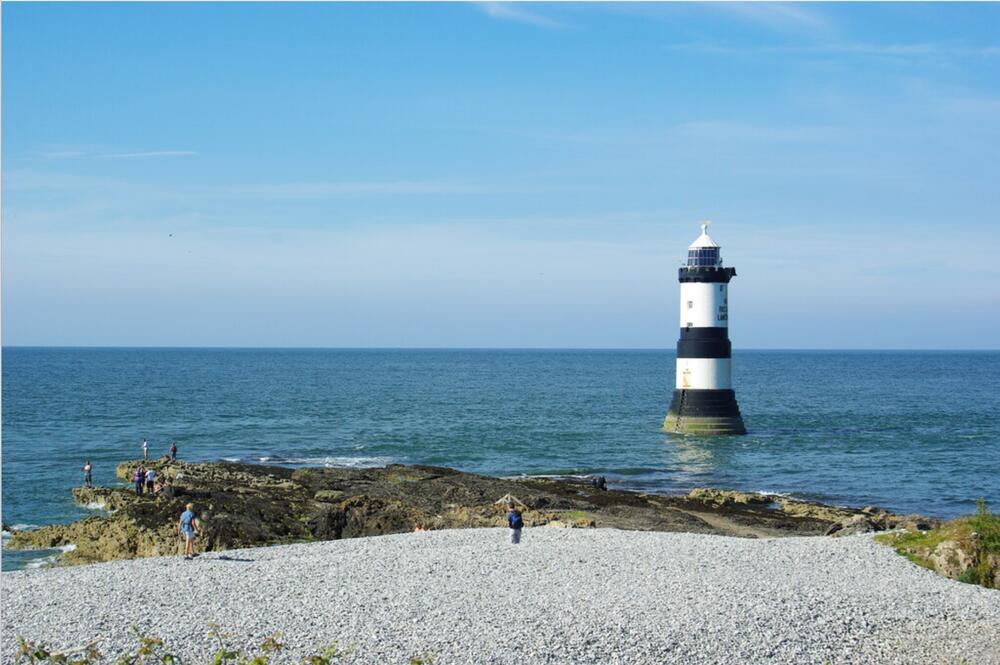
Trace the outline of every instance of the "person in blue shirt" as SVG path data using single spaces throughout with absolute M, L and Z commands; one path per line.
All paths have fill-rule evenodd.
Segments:
M 188 503 L 178 522 L 178 532 L 181 537 L 185 539 L 184 554 L 185 560 L 189 560 L 196 556 L 194 552 L 194 540 L 201 527 L 200 523 L 194 511 L 194 504 Z
M 521 512 L 514 503 L 508 503 L 507 519 L 508 525 L 511 530 L 511 544 L 517 544 L 520 542 L 522 527 L 523 529 L 523 518 Z

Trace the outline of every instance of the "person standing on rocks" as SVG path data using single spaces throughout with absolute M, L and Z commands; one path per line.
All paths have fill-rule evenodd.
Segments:
M 92 465 L 89 459 L 82 468 L 84 475 L 84 486 L 88 488 L 92 488 Z
M 524 523 L 521 511 L 517 507 L 514 503 L 508 503 L 507 519 L 508 525 L 511 530 L 511 544 L 519 544 Z
M 154 495 L 154 485 L 156 477 L 156 472 L 153 468 L 149 468 L 145 473 L 146 492 L 150 495 Z
M 143 488 L 145 477 L 145 472 L 141 465 L 136 467 L 133 475 L 133 479 L 136 494 L 140 496 L 143 494 Z
M 170 479 L 168 476 L 164 476 L 161 480 L 159 492 L 166 498 L 172 498 L 176 495 Z
M 142 444 L 143 458 L 144 460 L 148 460 L 148 445 L 147 440 L 143 437 Z
M 194 504 L 188 503 L 185 510 L 180 517 L 178 524 L 178 533 L 185 540 L 184 551 L 184 556 L 185 560 L 189 560 L 196 556 L 194 552 L 194 540 L 201 527 L 200 523 L 194 511 Z
M 176 442 L 172 442 L 170 449 L 170 457 L 171 461 L 176 461 L 177 451 L 177 447 Z

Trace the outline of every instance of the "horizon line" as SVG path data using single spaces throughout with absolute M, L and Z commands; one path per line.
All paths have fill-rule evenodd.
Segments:
M 664 347 L 591 347 L 499 346 L 494 347 L 478 346 L 276 346 L 242 345 L 186 345 L 180 346 L 158 345 L 64 345 L 2 344 L 0 349 L 40 349 L 149 350 L 304 350 L 355 351 L 619 351 L 664 351 L 675 352 L 674 346 Z M 1000 348 L 918 348 L 896 347 L 878 348 L 856 347 L 831 348 L 811 347 L 734 347 L 732 351 L 767 352 L 946 352 L 955 353 L 978 352 L 1000 352 Z

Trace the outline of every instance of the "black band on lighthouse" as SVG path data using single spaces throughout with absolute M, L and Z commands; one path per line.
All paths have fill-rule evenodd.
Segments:
M 677 358 L 712 358 L 714 359 L 731 357 L 731 342 L 727 339 L 682 339 L 677 342 Z
M 680 329 L 680 337 L 677 343 L 677 358 L 731 358 L 731 343 L 728 337 L 728 327 L 693 327 Z
M 679 282 L 683 283 L 687 282 L 708 283 L 729 283 L 732 277 L 736 276 L 735 268 L 729 267 L 681 267 L 679 270 Z
M 675 390 L 669 411 L 676 414 L 682 414 L 681 417 L 741 418 L 734 390 L 708 390 L 688 389 L 686 390 Z

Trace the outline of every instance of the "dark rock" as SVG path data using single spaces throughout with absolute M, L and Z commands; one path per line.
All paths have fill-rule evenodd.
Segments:
M 696 488 L 689 491 L 688 498 L 709 502 L 722 506 L 745 505 L 763 505 L 773 503 L 774 496 L 764 494 L 706 488 Z
M 10 548 L 54 547 L 71 543 L 78 547 L 63 557 L 64 563 L 78 563 L 178 553 L 180 544 L 176 523 L 186 503 L 193 502 L 203 527 L 197 548 L 205 551 L 314 540 L 325 540 L 407 532 L 419 525 L 434 529 L 505 526 L 503 507 L 494 505 L 498 498 L 511 493 L 527 505 L 523 518 L 529 527 L 550 526 L 577 528 L 606 527 L 639 530 L 678 531 L 750 537 L 802 536 L 881 526 L 872 514 L 849 526 L 845 523 L 862 512 L 782 499 L 782 510 L 773 509 L 773 496 L 699 488 L 683 498 L 607 489 L 584 481 L 534 478 L 493 478 L 439 467 L 391 465 L 383 468 L 355 469 L 305 468 L 293 469 L 225 462 L 200 464 L 159 460 L 146 463 L 172 482 L 173 492 L 138 496 L 129 488 L 77 488 L 72 491 L 77 503 L 102 505 L 111 512 L 64 525 L 53 525 L 12 535 Z M 131 461 L 118 465 L 117 476 L 127 480 L 139 462 Z M 898 517 L 885 513 L 886 524 Z
M 863 514 L 858 514 L 834 524 L 827 530 L 826 535 L 830 535 L 837 537 L 873 532 L 882 530 L 876 523 Z

